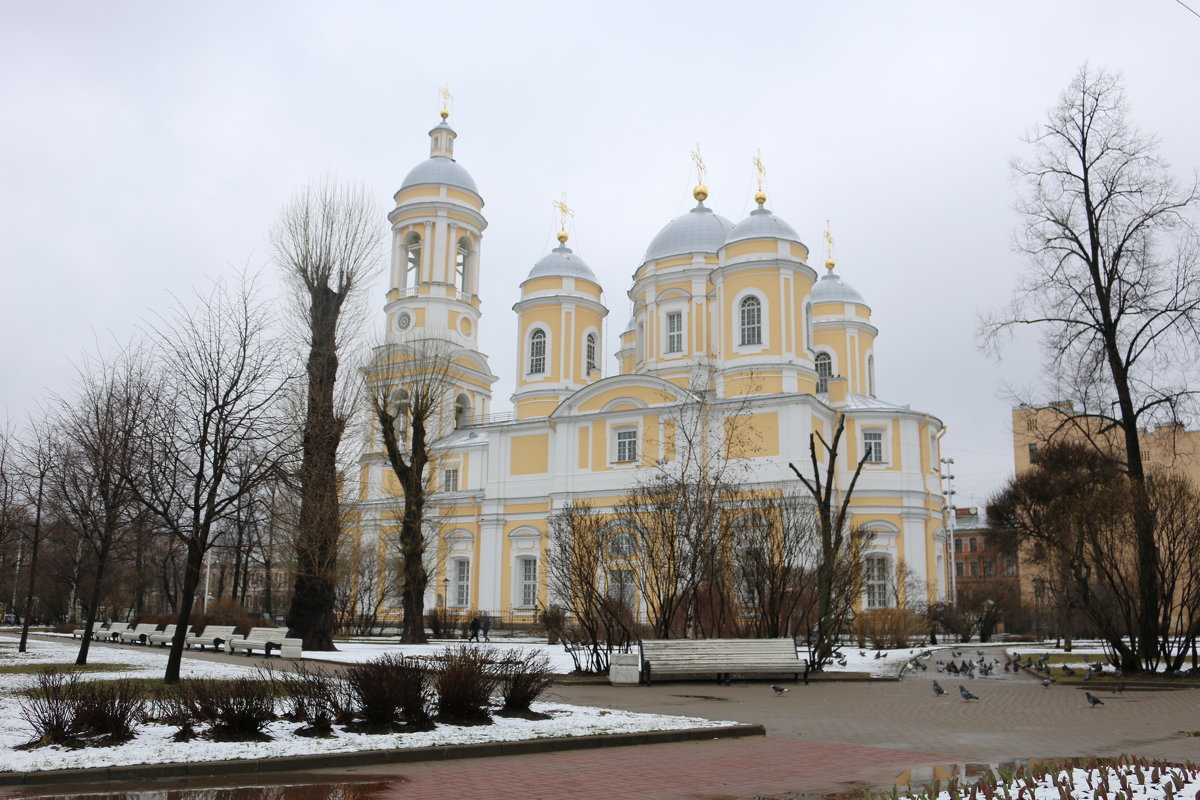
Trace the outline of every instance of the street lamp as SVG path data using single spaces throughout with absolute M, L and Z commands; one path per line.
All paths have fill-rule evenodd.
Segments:
M 955 536 L 956 508 L 953 503 L 953 497 L 956 493 L 953 489 L 953 481 L 956 477 L 948 471 L 954 463 L 954 458 L 941 458 L 940 462 L 945 466 L 939 477 L 947 484 L 943 488 L 944 503 L 941 510 L 949 515 L 946 519 L 948 532 L 947 545 L 949 555 L 948 560 L 950 572 L 951 596 L 950 601 L 952 606 L 957 606 L 957 583 L 956 578 L 957 564 L 954 546 Z

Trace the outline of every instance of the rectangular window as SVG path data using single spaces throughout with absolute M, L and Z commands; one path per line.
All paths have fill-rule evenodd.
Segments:
M 989 558 L 984 560 L 984 576 L 992 576 L 994 573 L 994 565 L 993 560 Z
M 682 312 L 670 312 L 666 315 L 667 329 L 666 353 L 683 353 L 683 317 Z
M 618 430 L 616 433 L 616 456 L 615 460 L 618 462 L 633 462 L 637 460 L 637 430 Z
M 865 561 L 865 576 L 866 604 L 868 608 L 884 608 L 889 606 L 888 587 L 889 589 L 888 560 L 887 556 L 868 556 Z
M 954 547 L 955 553 L 963 553 L 963 539 L 955 539 Z
M 979 577 L 979 564 L 977 560 L 972 560 L 970 563 L 970 571 L 972 577 Z
M 618 601 L 626 608 L 633 610 L 635 606 L 635 578 L 633 570 L 623 569 L 609 570 L 608 597 Z
M 1027 431 L 1034 432 L 1038 430 L 1038 423 L 1036 417 L 1031 415 L 1026 418 L 1026 427 Z
M 537 560 L 533 558 L 522 558 L 519 565 L 520 569 L 520 606 L 525 607 L 535 607 L 537 603 Z
M 453 605 L 459 607 L 465 607 L 469 605 L 470 574 L 470 562 L 465 559 L 454 560 L 453 591 Z
M 457 492 L 459 489 L 459 469 L 456 467 L 452 468 L 446 468 L 443 472 L 443 491 L 448 492 Z
M 1028 448 L 1029 461 L 1032 465 L 1038 463 L 1038 447 L 1036 443 L 1029 443 Z
M 977 540 L 974 538 L 969 538 L 969 551 L 973 553 L 977 552 Z
M 1004 574 L 1008 576 L 1014 576 L 1017 574 L 1016 569 L 1016 563 L 1013 561 L 1006 561 L 1004 569 Z
M 964 565 L 962 561 L 957 561 L 955 566 L 956 568 L 956 576 L 960 578 L 965 577 L 964 570 Z
M 937 438 L 935 434 L 930 434 L 929 439 L 930 462 L 931 470 L 937 472 L 939 468 L 939 462 L 937 448 Z
M 864 451 L 867 463 L 884 463 L 883 438 L 883 432 L 877 430 L 873 431 L 864 431 L 863 438 Z

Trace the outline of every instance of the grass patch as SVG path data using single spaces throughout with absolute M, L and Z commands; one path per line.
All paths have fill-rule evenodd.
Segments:
M 103 663 L 93 664 L 89 663 L 85 665 L 65 664 L 22 664 L 0 665 L 0 674 L 37 674 L 47 670 L 58 672 L 117 672 L 136 668 L 132 665 L 120 663 Z

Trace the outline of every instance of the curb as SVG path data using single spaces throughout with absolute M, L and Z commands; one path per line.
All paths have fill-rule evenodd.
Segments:
M 563 751 L 758 736 L 765 736 L 765 727 L 760 724 L 737 724 L 717 727 L 648 732 L 441 746 L 429 748 L 365 750 L 342 753 L 313 754 L 262 759 L 154 764 L 22 773 L 0 773 L 0 786 L 92 785 L 103 782 L 158 780 L 176 778 L 214 777 L 277 773 L 301 769 L 306 771 L 329 768 L 537 754 Z

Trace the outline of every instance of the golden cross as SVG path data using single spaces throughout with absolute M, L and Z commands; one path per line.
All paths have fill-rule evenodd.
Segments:
M 568 217 L 574 217 L 575 211 L 568 206 L 565 192 L 561 195 L 561 200 L 557 200 L 552 202 L 553 207 L 560 213 L 560 228 L 565 231 Z
M 443 116 L 448 116 L 448 107 L 453 98 L 448 86 L 448 82 L 438 90 L 442 100 L 442 108 Z
M 704 184 L 704 176 L 707 170 L 700 153 L 700 146 L 698 142 L 695 148 L 691 153 L 691 158 L 695 166 L 697 174 L 697 184 Z
M 752 161 L 757 175 L 757 188 L 759 192 L 763 192 L 764 179 L 766 172 L 761 156 L 761 149 L 757 149 L 754 157 Z

